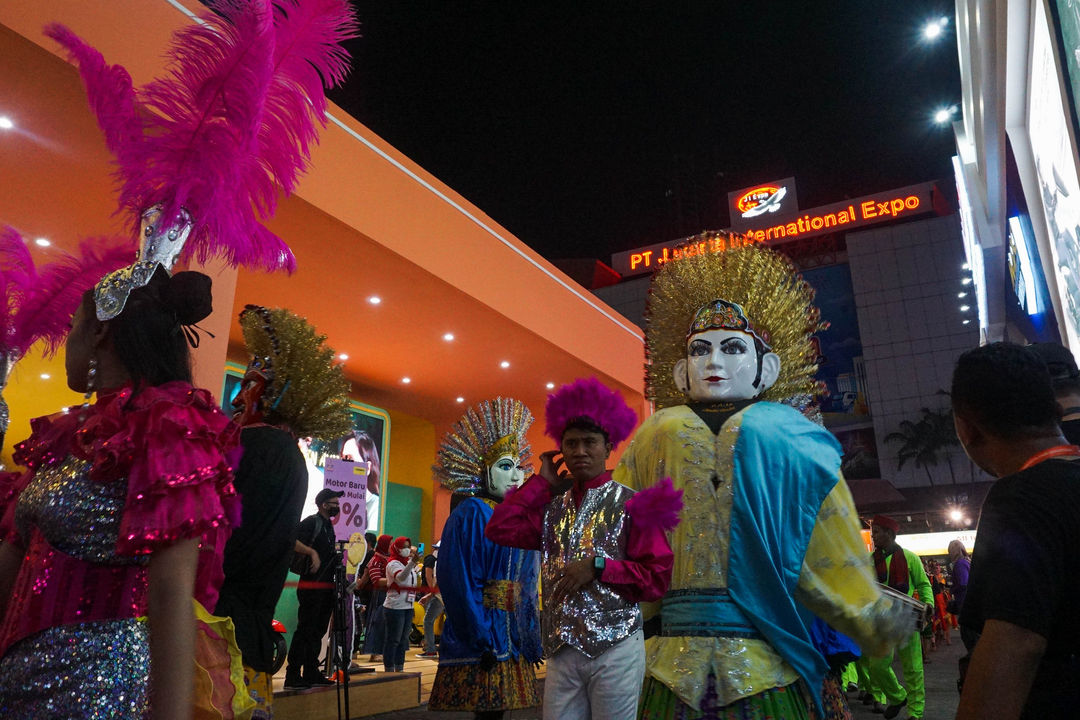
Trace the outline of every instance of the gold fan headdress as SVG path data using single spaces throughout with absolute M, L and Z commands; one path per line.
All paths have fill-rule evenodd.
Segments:
M 515 455 L 528 476 L 532 469 L 524 463 L 531 457 L 531 450 L 525 434 L 533 421 L 532 413 L 521 401 L 500 397 L 493 400 L 486 400 L 469 409 L 463 417 L 454 424 L 443 440 L 438 451 L 436 464 L 431 468 L 442 485 L 456 493 L 474 495 L 481 491 L 488 466 L 503 455 Z
M 265 421 L 270 424 L 287 426 L 297 437 L 306 437 L 331 442 L 349 433 L 353 428 L 348 412 L 349 383 L 339 365 L 334 363 L 335 351 L 325 345 L 326 336 L 317 334 L 315 328 L 304 319 L 285 309 L 271 309 L 248 304 L 239 316 L 246 346 L 253 359 L 249 369 L 255 368 L 267 378 L 267 387 L 264 395 Z
M 814 291 L 796 271 L 791 262 L 778 253 L 757 245 L 733 247 L 729 237 L 728 249 L 722 252 L 691 255 L 666 262 L 653 280 L 646 310 L 646 396 L 659 408 L 685 404 L 690 400 L 674 383 L 673 370 L 676 362 L 687 357 L 686 342 L 695 320 L 701 324 L 702 312 L 719 300 L 738 306 L 751 325 L 746 331 L 761 339 L 781 358 L 781 368 L 778 380 L 759 397 L 798 405 L 821 393 L 820 383 L 813 379 L 817 369 L 817 352 L 812 341 L 812 334 L 828 327 L 820 319 L 820 311 L 813 305 Z M 710 232 L 687 241 L 693 243 L 727 234 Z

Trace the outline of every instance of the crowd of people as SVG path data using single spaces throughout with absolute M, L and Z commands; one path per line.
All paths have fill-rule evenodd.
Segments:
M 529 407 L 503 396 L 471 407 L 442 440 L 432 472 L 455 499 L 431 557 L 408 536 L 370 535 L 350 583 L 333 529 L 343 493 L 326 487 L 315 496 L 315 513 L 301 520 L 308 479 L 300 439 L 334 441 L 355 432 L 347 413 L 349 385 L 323 335 L 287 310 L 248 305 L 238 317 L 250 358 L 230 419 L 192 380 L 190 350 L 214 304 L 209 276 L 171 270 L 186 243 L 272 268 L 292 257 L 250 213 L 267 207 L 266 178 L 222 176 L 220 137 L 240 132 L 235 165 L 272 169 L 273 181 L 292 188 L 325 103 L 321 87 L 341 78 L 346 58 L 337 44 L 356 30 L 344 1 L 319 3 L 318 37 L 304 37 L 287 12 L 259 15 L 256 4 L 231 3 L 181 35 L 173 58 L 184 68 L 145 96 L 154 101 L 140 113 L 128 78 L 62 27 L 49 31 L 77 60 L 125 182 L 121 206 L 138 213 L 140 249 L 135 263 L 93 280 L 51 311 L 71 320 L 65 359 L 68 386 L 87 395 L 84 405 L 31 421 L 32 436 L 16 445 L 13 459 L 26 470 L 0 475 L 0 716 L 17 718 L 273 717 L 274 610 L 291 567 L 299 573 L 297 618 L 284 685 L 297 692 L 333 683 L 320 667 L 324 636 L 344 592 L 362 598 L 360 626 L 361 652 L 390 672 L 402 671 L 419 601 L 425 607 L 424 656 L 439 658 L 429 706 L 491 720 L 542 703 L 545 720 L 839 719 L 851 717 L 844 688 L 852 680 L 887 719 L 925 717 L 923 627 L 949 644 L 955 615 L 966 650 L 957 718 L 1067 718 L 1080 706 L 1080 622 L 1066 604 L 1080 589 L 1075 547 L 1080 546 L 1080 370 L 1061 345 L 992 343 L 959 356 L 950 391 L 957 437 L 972 461 L 996 479 L 982 508 L 974 557 L 958 542 L 949 546 L 951 578 L 897 543 L 898 522 L 884 514 L 872 518 L 873 553 L 865 552 L 858 513 L 841 472 L 841 446 L 819 421 L 814 334 L 824 328 L 809 286 L 781 254 L 745 243 L 668 262 L 654 276 L 646 324 L 646 396 L 656 411 L 641 421 L 619 391 L 591 377 L 563 385 L 546 399 L 544 428 L 550 442 L 532 473 Z M 287 136 L 298 145 L 258 157 L 267 128 L 223 101 L 258 76 L 268 77 L 260 102 L 311 126 Z M 228 126 L 204 137 L 169 114 L 189 110 Z M 198 166 L 192 142 L 216 148 L 213 166 Z M 357 648 L 354 636 L 341 651 L 343 666 Z M 543 698 L 534 670 L 546 662 Z M 136 164 L 157 157 L 156 175 Z

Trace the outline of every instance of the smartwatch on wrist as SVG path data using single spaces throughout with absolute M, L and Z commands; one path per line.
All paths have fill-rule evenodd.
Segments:
M 594 577 L 599 580 L 606 566 L 606 558 L 602 556 L 595 556 L 593 560 L 593 565 Z

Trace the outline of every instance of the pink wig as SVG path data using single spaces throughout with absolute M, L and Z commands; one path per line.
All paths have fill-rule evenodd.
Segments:
M 563 386 L 547 397 L 545 433 L 560 444 L 566 428 L 573 420 L 586 419 L 604 429 L 613 445 L 617 445 L 628 437 L 638 422 L 637 414 L 627 405 L 620 394 L 608 388 L 595 378 L 586 378 Z

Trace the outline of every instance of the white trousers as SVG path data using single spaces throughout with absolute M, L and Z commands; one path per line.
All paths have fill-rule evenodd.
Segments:
M 645 672 L 645 656 L 643 631 L 639 630 L 592 660 L 574 647 L 565 646 L 556 652 L 546 663 L 543 716 L 544 720 L 635 720 Z

